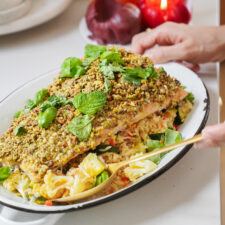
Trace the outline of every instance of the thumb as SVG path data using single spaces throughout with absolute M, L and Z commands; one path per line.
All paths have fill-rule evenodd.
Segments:
M 161 46 L 150 49 L 146 51 L 144 55 L 150 57 L 152 61 L 156 64 L 170 62 L 168 61 L 180 60 L 184 60 L 186 54 L 183 47 L 183 43 L 179 44 L 178 44 L 170 46 Z

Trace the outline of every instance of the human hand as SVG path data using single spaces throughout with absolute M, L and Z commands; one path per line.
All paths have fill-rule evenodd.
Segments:
M 225 146 L 225 123 L 220 123 L 222 124 L 212 125 L 214 126 L 209 126 L 204 129 L 202 133 L 204 138 L 203 141 L 196 143 L 195 146 L 197 148 L 215 147 L 220 147 Z
M 225 59 L 225 26 L 217 27 L 199 27 L 189 26 L 184 24 L 180 24 L 169 22 L 149 31 L 143 32 L 134 36 L 131 45 L 132 51 L 139 54 L 143 54 L 150 57 L 154 63 L 163 63 L 171 61 L 185 61 L 188 67 L 195 67 L 199 63 L 222 61 Z M 157 43 L 160 46 L 153 48 Z

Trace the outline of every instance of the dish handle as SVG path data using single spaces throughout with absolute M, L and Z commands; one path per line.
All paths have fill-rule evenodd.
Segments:
M 53 214 L 48 214 L 46 215 L 42 214 L 38 214 L 28 213 L 5 207 L 4 206 L 0 214 L 0 224 L 9 225 L 41 225 L 45 224 L 48 225 L 52 225 L 56 223 L 64 214 L 65 213 Z M 30 220 L 28 221 L 21 222 L 17 222 L 18 218 L 20 218 L 19 221 L 21 221 L 21 218 L 25 218 Z M 34 218 L 37 218 L 35 221 Z

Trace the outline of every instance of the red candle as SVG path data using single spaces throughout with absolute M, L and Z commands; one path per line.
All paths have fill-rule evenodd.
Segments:
M 153 28 L 165 22 L 170 21 L 176 22 L 179 23 L 189 23 L 189 22 L 191 18 L 191 12 L 190 1 L 188 0 L 140 0 L 139 3 L 139 7 L 141 10 L 144 24 L 148 27 Z

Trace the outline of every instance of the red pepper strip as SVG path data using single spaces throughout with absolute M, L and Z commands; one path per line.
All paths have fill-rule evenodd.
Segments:
M 109 143 L 110 145 L 115 146 L 115 143 L 113 139 L 111 139 Z
M 48 206 L 52 206 L 53 205 L 52 201 L 48 200 L 46 200 L 44 205 Z
M 124 182 L 128 182 L 130 180 L 126 177 L 122 177 L 121 180 Z
M 173 126 L 176 131 L 178 130 L 178 126 L 174 124 Z

